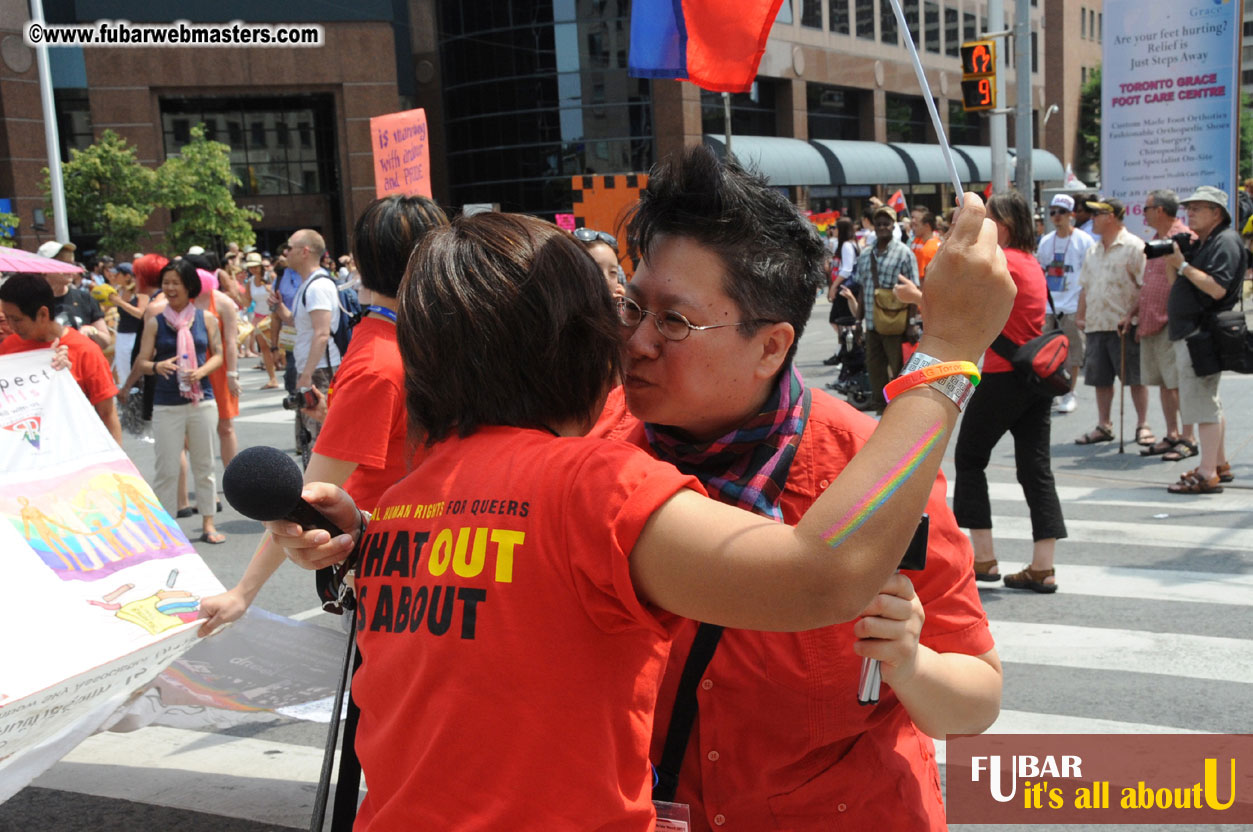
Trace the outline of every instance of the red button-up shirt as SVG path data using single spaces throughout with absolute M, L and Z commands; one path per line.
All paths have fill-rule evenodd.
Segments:
M 853 653 L 853 622 L 800 633 L 772 633 L 726 629 L 697 690 L 698 716 L 682 767 L 676 801 L 691 805 L 693 832 L 717 830 L 787 830 L 794 832 L 921 830 L 947 829 L 933 741 L 918 730 L 886 684 L 876 707 L 857 705 L 856 692 L 862 660 Z M 920 642 L 937 651 L 981 655 L 994 647 L 973 579 L 973 551 L 947 505 L 945 478 L 940 474 L 929 497 L 930 535 L 926 570 L 908 573 L 927 613 Z M 794 524 L 845 466 L 876 426 L 873 419 L 815 390 L 810 414 L 781 501 L 786 522 Z M 677 631 L 658 701 L 651 758 L 659 761 L 678 683 L 697 626 L 684 622 Z M 647 448 L 642 424 L 628 414 L 621 390 L 615 390 L 593 434 L 623 438 Z

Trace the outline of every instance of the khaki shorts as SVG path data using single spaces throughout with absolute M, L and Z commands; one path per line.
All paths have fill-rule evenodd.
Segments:
M 1222 407 L 1218 394 L 1218 387 L 1222 372 L 1200 377 L 1194 373 L 1185 339 L 1172 342 L 1175 352 L 1177 369 L 1179 381 L 1180 411 L 1183 424 L 1203 424 L 1218 423 L 1223 418 Z
M 1174 345 L 1169 340 L 1167 331 L 1164 327 L 1161 331 L 1152 335 L 1141 337 L 1139 344 L 1140 350 L 1141 383 L 1147 385 L 1159 385 L 1172 390 L 1180 385 Z
M 1083 333 L 1079 330 L 1072 313 L 1062 313 L 1061 329 L 1068 339 L 1068 367 L 1083 367 L 1085 356 L 1085 341 Z M 1048 332 L 1058 328 L 1056 316 L 1047 313 L 1043 331 Z

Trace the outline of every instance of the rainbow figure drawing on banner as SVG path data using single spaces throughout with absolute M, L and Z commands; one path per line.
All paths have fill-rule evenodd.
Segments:
M 102 597 L 102 601 L 88 600 L 89 604 L 110 611 L 119 619 L 138 626 L 150 634 L 155 635 L 198 619 L 199 598 L 188 591 L 172 588 L 179 570 L 173 570 L 165 587 L 139 598 L 124 602 L 119 600 L 136 588 L 132 583 L 123 584 Z
M 64 579 L 94 580 L 139 562 L 176 556 L 194 551 L 140 476 L 116 470 L 130 466 L 126 463 L 101 465 L 41 484 L 28 483 L 0 492 L 0 522 L 5 516 L 47 565 Z
M 4 428 L 15 433 L 21 433 L 24 440 L 30 444 L 37 452 L 40 448 L 40 439 L 41 417 L 35 416 L 33 417 L 23 418 L 13 423 L 4 426 Z

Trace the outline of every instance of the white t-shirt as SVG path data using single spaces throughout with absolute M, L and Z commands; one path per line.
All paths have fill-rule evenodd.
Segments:
M 852 276 L 860 251 L 855 242 L 851 241 L 846 241 L 843 245 L 840 254 L 840 265 L 838 274 L 842 278 L 846 280 Z
M 1079 229 L 1072 229 L 1071 235 L 1060 239 L 1054 231 L 1046 234 L 1040 241 L 1036 254 L 1037 259 L 1045 271 L 1047 283 L 1058 313 L 1076 314 L 1080 291 L 1079 274 L 1086 253 L 1097 242 L 1092 236 Z M 1045 308 L 1051 314 L 1052 309 Z
M 293 351 L 298 372 L 304 372 L 313 341 L 314 334 L 310 311 L 325 310 L 331 312 L 331 335 L 338 329 L 339 315 L 338 287 L 327 271 L 319 269 L 303 282 L 297 292 L 293 311 L 296 339 Z M 330 367 L 338 367 L 341 357 L 332 336 L 325 343 Z M 328 367 L 327 357 L 323 356 L 319 359 L 317 367 Z

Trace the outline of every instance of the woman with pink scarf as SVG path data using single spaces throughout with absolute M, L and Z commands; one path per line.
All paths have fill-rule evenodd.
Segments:
M 177 512 L 177 487 L 181 450 L 186 446 L 194 479 L 197 505 L 202 521 L 201 543 L 219 544 L 226 539 L 215 529 L 216 489 L 214 442 L 217 412 L 208 376 L 221 365 L 223 352 L 217 319 L 196 308 L 192 302 L 202 291 L 202 282 L 194 266 L 183 259 L 169 262 L 160 274 L 161 287 L 168 304 L 163 312 L 145 321 L 137 367 L 145 374 L 157 374 L 153 418 L 156 464 L 154 491 L 171 517 Z

